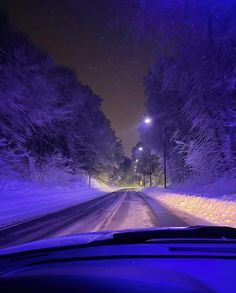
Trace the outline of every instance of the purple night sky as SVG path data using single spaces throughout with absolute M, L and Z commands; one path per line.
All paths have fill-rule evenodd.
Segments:
M 116 27 L 111 24 L 113 20 L 113 16 L 110 8 L 109 1 L 104 0 L 100 1 L 46 0 L 37 1 L 31 0 L 1 0 L 1 8 L 5 9 L 9 15 L 12 26 L 28 34 L 36 45 L 38 45 L 48 52 L 55 59 L 58 64 L 69 66 L 75 70 L 80 80 L 91 87 L 95 93 L 99 95 L 104 99 L 103 106 L 106 115 L 111 121 L 113 127 L 122 141 L 126 152 L 130 153 L 131 148 L 139 141 L 138 137 L 137 126 L 144 113 L 144 103 L 145 99 L 143 91 L 143 78 L 152 60 L 152 48 L 148 46 L 137 45 L 133 38 L 130 35 L 124 23 L 122 23 Z

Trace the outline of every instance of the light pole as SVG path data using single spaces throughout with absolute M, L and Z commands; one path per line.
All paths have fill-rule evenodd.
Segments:
M 167 186 L 167 158 L 166 141 L 166 125 L 165 125 L 162 130 L 163 130 L 163 148 L 164 170 L 164 187 L 166 190 Z M 147 126 L 149 127 L 152 123 L 153 119 L 149 116 L 148 116 L 144 118 L 143 123 Z M 152 184 L 152 180 L 151 159 L 151 152 L 150 150 L 149 156 L 149 160 L 150 174 L 149 172 L 150 180 L 150 187 Z
M 147 152 L 146 152 L 148 156 L 147 160 L 148 160 L 149 173 L 149 177 L 150 187 L 152 186 L 152 164 L 151 155 L 151 151 L 147 149 Z M 143 147 L 139 147 L 138 149 L 141 153 L 144 150 Z M 144 183 L 145 181 L 145 173 L 143 174 L 144 178 Z M 137 162 L 140 160 L 136 159 L 135 162 Z
M 138 150 L 140 153 L 144 150 L 142 146 L 140 146 L 139 145 Z M 145 179 L 145 175 L 143 172 L 142 176 L 143 174 L 143 183 L 145 188 L 145 183 L 146 185 L 145 181 L 146 177 Z M 139 162 L 139 159 L 134 160 L 137 162 Z M 140 172 L 140 176 L 141 178 L 141 174 Z
M 152 185 L 152 162 L 151 155 L 151 151 L 152 150 L 148 151 L 148 156 L 149 170 L 149 174 L 150 188 Z M 152 123 L 152 118 L 150 116 L 146 116 L 143 121 L 144 124 L 149 127 Z
M 149 174 L 150 188 L 152 185 L 152 164 L 151 155 L 151 151 L 148 151 L 148 155 L 149 167 Z
M 165 130 L 166 126 L 164 126 L 163 129 L 163 151 L 164 167 L 164 188 L 166 189 L 167 178 L 166 169 L 167 169 L 166 166 L 166 137 Z
M 138 178 L 138 185 L 141 186 L 140 181 L 141 181 L 140 176 L 140 174 L 138 170 L 137 169 L 138 166 L 136 164 L 134 168 L 134 173 L 137 174 Z

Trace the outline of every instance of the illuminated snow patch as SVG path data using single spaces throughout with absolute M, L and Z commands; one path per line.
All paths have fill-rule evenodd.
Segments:
M 158 188 L 148 189 L 142 191 L 149 195 L 161 203 L 175 214 L 186 221 L 190 225 L 207 224 L 203 222 L 205 221 L 217 225 L 222 225 L 236 227 L 236 196 L 230 198 L 230 200 L 226 200 L 224 197 L 220 198 L 211 198 L 203 196 L 197 195 L 190 195 L 173 192 L 166 192 Z

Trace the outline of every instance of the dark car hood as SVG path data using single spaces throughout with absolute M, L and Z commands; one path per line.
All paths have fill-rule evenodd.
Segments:
M 115 230 L 111 231 L 107 231 L 93 232 L 76 234 L 59 237 L 52 238 L 41 240 L 26 243 L 18 245 L 0 249 L 0 256 L 2 255 L 28 251 L 33 250 L 38 250 L 46 248 L 56 248 L 72 246 L 86 244 L 96 241 L 108 239 L 112 238 L 115 233 L 137 232 L 159 230 L 181 229 L 185 229 L 186 227 L 180 228 L 182 227 L 174 227 L 170 228 L 155 228 L 135 229 Z
M 11 253 L 22 252 L 30 250 L 35 250 L 47 248 L 53 248 L 57 247 L 70 246 L 84 244 L 94 241 L 108 234 L 113 234 L 110 232 L 95 232 L 93 233 L 83 233 L 74 235 L 70 235 L 61 237 L 51 238 L 27 243 L 0 249 L 0 255 L 11 254 Z
M 103 244 L 101 245 L 120 244 L 144 243 L 147 241 L 169 239 L 209 239 L 207 240 L 214 239 L 220 241 L 236 241 L 236 229 L 232 227 L 218 226 L 191 226 L 189 227 L 169 227 L 138 229 L 130 229 L 122 230 L 106 231 L 83 233 L 54 238 L 51 238 L 23 244 L 6 248 L 0 249 L 0 256 L 3 255 L 21 252 L 32 251 L 46 249 L 55 249 L 65 247 L 82 246 L 86 245 Z

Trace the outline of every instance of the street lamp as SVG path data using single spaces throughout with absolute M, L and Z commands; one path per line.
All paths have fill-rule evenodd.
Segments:
M 167 155 L 166 138 L 166 129 L 167 125 L 165 125 L 162 130 L 163 142 L 163 149 L 164 167 L 164 187 L 166 190 L 167 186 Z M 149 116 L 148 116 L 144 118 L 143 123 L 148 126 L 150 126 L 152 122 L 152 118 Z M 151 185 L 151 153 L 150 155 L 150 187 Z M 149 127 L 148 128 L 149 130 Z
M 139 171 L 137 169 L 139 160 L 137 157 L 135 160 L 136 163 L 134 168 L 134 172 L 138 174 L 139 178 L 139 186 L 141 186 L 141 175 Z
M 145 117 L 144 119 L 144 123 L 147 125 L 151 124 L 152 120 L 151 117 Z
M 166 167 L 167 163 L 166 165 L 167 161 L 166 146 L 166 124 L 163 128 L 163 150 L 164 166 L 164 187 L 166 190 L 167 184 L 167 165 Z
M 149 172 L 150 188 L 152 185 L 152 162 L 151 151 L 152 150 L 148 151 L 148 156 L 149 168 Z M 143 124 L 145 124 L 147 126 L 146 131 L 148 131 L 148 136 L 150 136 L 150 127 L 152 123 L 153 119 L 151 118 L 153 117 L 147 116 L 143 118 Z
M 148 151 L 148 157 L 149 169 L 149 173 L 150 187 L 152 186 L 152 169 L 151 171 L 152 167 L 151 156 L 151 151 Z M 143 147 L 141 145 L 138 149 L 140 152 L 143 151 Z M 136 159 L 135 162 L 137 162 L 140 160 Z M 145 180 L 145 174 L 144 176 L 144 182 Z

